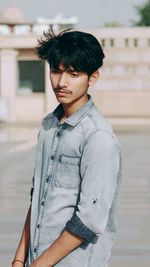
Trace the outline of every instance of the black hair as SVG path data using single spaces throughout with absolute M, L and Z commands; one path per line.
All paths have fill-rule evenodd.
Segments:
M 44 32 L 44 36 L 38 40 L 38 45 L 36 48 L 36 52 L 41 59 L 47 60 L 47 61 L 52 69 L 58 70 L 61 62 L 66 69 L 72 67 L 75 71 L 84 72 L 88 74 L 89 76 L 103 65 L 103 59 L 105 56 L 98 40 L 91 34 L 79 31 L 70 31 L 70 29 L 62 32 L 57 35 L 55 35 L 51 28 L 48 32 Z

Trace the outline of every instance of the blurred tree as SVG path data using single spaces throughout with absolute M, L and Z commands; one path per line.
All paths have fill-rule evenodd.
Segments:
M 140 18 L 139 17 L 139 21 L 134 23 L 134 25 L 141 26 L 150 26 L 150 0 L 147 0 L 147 2 L 145 2 L 145 4 L 138 6 L 134 7 L 137 9 L 137 12 Z

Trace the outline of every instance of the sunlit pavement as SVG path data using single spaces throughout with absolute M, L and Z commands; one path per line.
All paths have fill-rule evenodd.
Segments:
M 111 260 L 109 267 L 150 267 L 150 208 L 150 128 L 143 126 L 132 130 L 125 127 L 117 127 L 116 131 L 122 147 L 123 153 L 123 167 L 124 165 L 122 188 L 120 200 L 118 228 L 118 237 L 113 247 Z M 19 241 L 30 200 L 29 194 L 35 159 L 35 147 L 38 131 L 38 125 L 33 125 L 14 126 L 1 126 L 0 129 L 0 267 L 9 267 L 13 258 L 17 246 Z

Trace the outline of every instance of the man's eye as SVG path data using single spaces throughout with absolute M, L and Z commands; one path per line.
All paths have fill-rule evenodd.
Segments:
M 78 77 L 80 75 L 77 73 L 71 73 L 71 76 L 74 77 Z

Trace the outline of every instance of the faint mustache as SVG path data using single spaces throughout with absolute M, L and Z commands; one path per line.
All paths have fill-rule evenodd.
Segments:
M 57 92 L 68 93 L 72 93 L 70 91 L 62 89 L 63 88 L 55 88 L 54 91 Z

